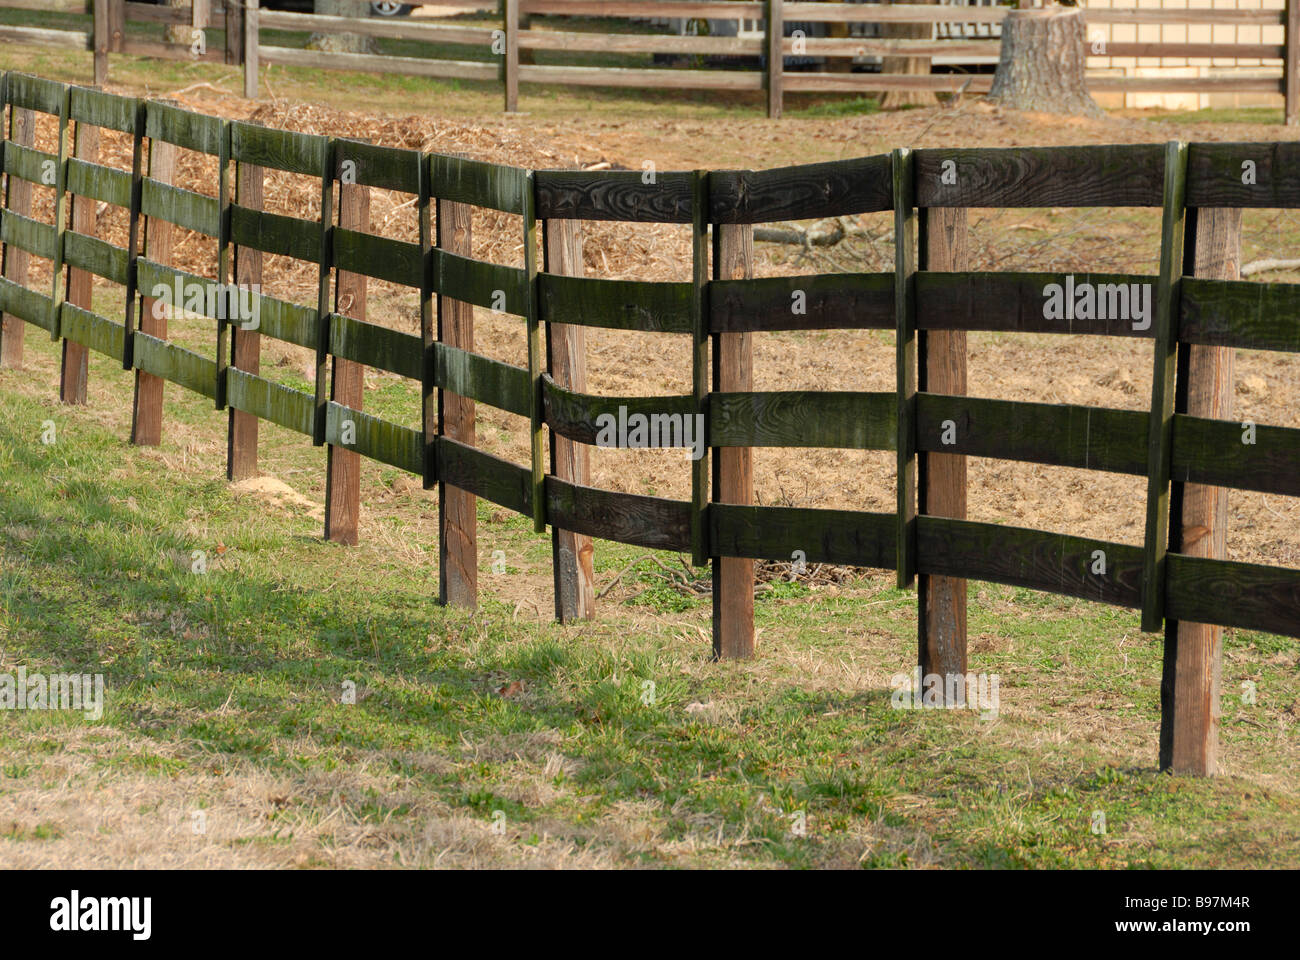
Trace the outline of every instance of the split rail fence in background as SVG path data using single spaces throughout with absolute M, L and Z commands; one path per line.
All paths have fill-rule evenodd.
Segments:
M 63 399 L 84 402 L 87 349 L 111 356 L 136 377 L 133 442 L 158 443 L 163 380 L 208 397 L 229 416 L 230 477 L 256 472 L 256 419 L 266 419 L 330 446 L 327 537 L 355 542 L 357 456 L 392 464 L 439 490 L 441 599 L 471 607 L 476 601 L 475 498 L 484 498 L 553 528 L 557 616 L 566 620 L 592 615 L 590 536 L 683 553 L 714 568 L 714 652 L 729 658 L 753 653 L 753 559 L 791 559 L 896 570 L 901 587 L 920 579 L 919 662 L 925 674 L 966 674 L 966 578 L 1016 585 L 1140 610 L 1142 630 L 1166 632 L 1161 764 L 1178 770 L 1213 771 L 1220 624 L 1300 637 L 1300 570 L 1224 561 L 1225 487 L 1300 496 L 1300 430 L 1231 420 L 1233 349 L 1300 352 L 1300 285 L 1238 280 L 1241 209 L 1300 207 L 1300 143 L 1224 143 L 1004 149 L 927 149 L 777 170 L 663 173 L 534 171 L 255 126 L 13 73 L 0 80 L 9 116 L 0 164 L 8 179 L 1 222 L 0 360 L 20 365 L 24 321 L 63 341 Z M 1139 337 L 1155 342 L 1150 412 L 967 398 L 965 334 L 970 330 Z M 967 272 L 966 212 L 969 207 L 1154 207 L 1163 209 L 1160 268 L 1156 275 Z M 965 456 L 992 457 L 1148 477 L 1146 535 L 1141 546 L 966 520 Z M 752 446 L 821 447 L 896 451 L 898 508 L 886 513 L 752 505 Z M 897 382 L 893 392 L 752 391 L 752 334 L 763 330 L 895 330 Z M 689 502 L 591 488 L 582 446 L 597 442 L 599 417 L 638 414 L 704 418 L 707 455 L 692 463 Z M 852 215 L 894 211 L 896 270 L 752 279 L 753 223 Z M 216 316 L 210 356 L 173 344 L 145 295 L 161 284 L 258 283 L 263 252 L 309 261 L 320 277 L 314 306 L 259 295 L 260 325 L 255 333 Z M 669 397 L 600 397 L 586 393 L 581 332 L 591 326 L 690 337 L 692 391 Z M 581 220 L 690 225 L 694 273 L 691 282 L 620 281 L 582 276 Z M 359 366 L 386 370 L 421 384 L 422 422 L 404 426 L 361 411 Z M 342 293 L 364 294 L 365 276 L 404 285 L 421 297 L 420 336 L 369 323 Z M 523 268 L 472 259 L 469 210 L 478 205 L 522 218 Z M 474 447 L 474 404 L 482 402 L 529 419 L 529 463 L 513 464 Z M 473 306 L 513 313 L 527 329 L 526 367 L 473 353 Z M 263 211 L 262 172 L 266 167 L 320 179 L 321 214 L 312 220 Z M 301 392 L 258 376 L 261 335 L 303 346 L 316 354 L 314 393 Z M 367 230 L 368 187 L 411 194 L 419 212 L 419 242 L 390 239 Z M 215 238 L 219 254 L 216 277 L 198 277 L 167 266 L 171 224 Z M 215 197 L 172 183 L 177 147 L 217 158 Z M 1110 307 L 1050 320 L 1043 300 L 1053 284 L 1080 292 L 1087 283 Z M 110 169 L 95 162 L 98 127 L 133 135 L 133 171 Z M 131 236 L 126 249 L 94 237 L 96 203 L 127 209 Z M 126 307 L 117 320 L 94 312 L 90 274 L 123 287 Z M 1119 307 L 1132 284 L 1151 284 L 1149 322 L 1130 321 Z M 58 153 L 33 148 L 34 114 L 58 118 Z M 46 294 L 25 285 L 29 256 L 51 261 L 54 283 Z M 31 183 L 54 187 L 52 223 L 31 217 Z
M 943 58 L 946 63 L 984 63 L 998 55 L 1000 40 L 972 38 L 900 39 L 869 37 L 787 37 L 787 24 L 997 26 L 1012 7 L 993 6 L 714 0 L 500 0 L 500 26 L 386 18 L 354 19 L 259 8 L 259 0 L 193 0 L 190 7 L 175 8 L 122 0 L 0 0 L 0 7 L 94 14 L 93 31 L 0 26 L 0 39 L 95 50 L 95 83 L 104 84 L 111 52 L 245 65 L 245 97 L 257 98 L 259 65 L 269 64 L 401 74 L 504 83 L 506 110 L 517 109 L 520 82 L 659 90 L 682 89 L 767 92 L 769 116 L 781 115 L 785 92 L 864 93 L 893 90 L 987 93 L 992 73 L 888 74 L 864 72 L 806 72 L 785 70 L 787 57 L 800 56 L 850 60 L 873 56 Z M 1094 93 L 1210 92 L 1273 93 L 1283 97 L 1287 124 L 1297 123 L 1300 111 L 1300 0 L 1288 0 L 1286 10 L 1091 8 L 1085 12 L 1088 24 L 1284 26 L 1285 43 L 1221 43 L 1105 42 L 1104 58 L 1203 58 L 1278 61 L 1282 77 L 1092 77 L 1088 83 Z M 546 16 L 762 22 L 763 36 L 683 36 L 539 28 L 532 19 Z M 478 59 L 321 51 L 262 42 L 262 30 L 363 34 L 370 37 L 417 41 L 479 53 Z M 730 56 L 753 58 L 758 69 L 653 68 L 525 63 L 535 50 L 581 54 Z M 125 27 L 129 21 L 225 30 L 224 45 L 211 48 L 204 42 L 169 43 L 132 36 Z M 489 0 L 440 0 L 439 5 L 473 11 L 494 6 Z

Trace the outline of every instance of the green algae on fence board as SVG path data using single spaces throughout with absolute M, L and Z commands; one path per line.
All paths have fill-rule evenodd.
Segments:
M 44 329 L 50 329 L 52 300 L 49 296 L 27 288 L 8 279 L 0 277 L 0 310 Z M 5 213 L 4 222 L 7 223 L 12 214 Z
M 10 141 L 6 145 L 4 157 L 4 168 L 5 172 L 32 183 L 44 186 L 53 186 L 55 170 L 58 159 L 56 155 Z
M 652 332 L 687 333 L 692 331 L 693 306 L 696 289 L 693 283 L 678 282 L 618 280 L 566 276 L 555 274 L 541 274 L 538 279 L 541 318 L 544 322 Z
M 430 154 L 430 193 L 440 200 L 490 208 L 512 214 L 522 215 L 524 211 L 527 175 L 528 171 L 522 168 L 498 165 L 461 157 L 438 154 Z M 538 213 L 544 217 L 553 215 Z
M 68 191 L 78 197 L 86 197 L 125 208 L 130 208 L 132 192 L 132 177 L 130 173 L 73 157 L 68 160 Z
M 419 195 L 421 180 L 421 166 L 425 156 L 418 151 L 377 145 L 340 138 L 337 145 L 336 178 L 344 183 L 349 183 Z
M 437 388 L 522 416 L 530 416 L 530 386 L 528 370 L 436 341 L 434 348 L 434 383 Z
M 210 237 L 217 237 L 220 229 L 220 209 L 216 198 L 154 180 L 146 177 L 142 184 L 141 210 L 144 215 L 157 218 Z
M 1171 552 L 1167 559 L 1168 592 L 1167 614 L 1170 619 L 1266 631 L 1294 637 L 1300 636 L 1300 570 L 1185 556 Z
M 57 115 L 62 111 L 67 85 L 62 83 L 26 74 L 16 73 L 8 73 L 7 102 L 15 107 L 24 108 L 51 115 Z
M 341 314 L 331 314 L 331 355 L 346 359 L 371 367 L 388 371 L 416 380 L 420 379 L 422 367 L 422 344 L 419 337 Z
M 499 312 L 522 316 L 527 307 L 527 278 L 523 269 L 480 261 L 438 248 L 431 250 L 434 269 L 434 291 L 444 296 Z
M 1213 280 L 1185 277 L 1182 284 L 1179 335 L 1181 341 L 1208 345 L 1300 353 L 1300 284 Z
M 920 393 L 917 406 L 917 444 L 921 451 L 985 457 L 1145 476 L 1147 465 L 1148 413 L 1073 405 L 1023 402 Z
M 896 448 L 896 395 L 890 392 L 778 391 L 774 392 L 714 392 L 710 394 L 710 443 L 716 447 L 816 447 L 873 450 L 892 450 Z
M 34 255 L 46 259 L 53 259 L 58 243 L 58 234 L 53 226 L 6 210 L 0 222 L 0 239 L 6 244 L 11 244 Z
M 1300 142 L 1277 142 L 1273 143 L 1231 143 L 1193 144 L 1189 146 L 1187 204 L 1191 207 L 1300 208 Z
M 558 434 L 578 442 L 596 445 L 602 428 L 598 422 L 601 417 L 613 417 L 617 421 L 630 422 L 632 417 L 678 417 L 679 421 L 695 413 L 695 398 L 690 395 L 639 397 L 605 397 L 574 392 L 560 386 L 549 375 L 543 378 L 543 396 L 546 423 Z
M 310 221 L 260 210 L 254 210 L 234 204 L 230 209 L 231 241 L 236 245 L 306 261 L 319 262 L 322 246 L 321 227 L 317 221 Z
M 321 135 L 299 133 L 235 121 L 230 125 L 231 155 L 235 161 L 313 177 L 326 176 L 326 156 L 330 139 Z
M 119 361 L 123 359 L 125 346 L 125 327 L 71 303 L 63 303 L 61 310 L 61 331 L 66 339 L 81 344 Z
M 64 237 L 64 260 L 70 266 L 87 271 L 121 285 L 126 285 L 129 274 L 129 267 L 127 251 L 108 242 L 70 230 Z
M 334 262 L 337 269 L 419 289 L 423 286 L 424 257 L 418 244 L 389 238 L 336 226 L 332 231 Z
M 228 380 L 228 392 L 227 399 L 230 406 L 300 433 L 311 435 L 313 427 L 314 408 L 313 399 L 311 395 L 247 373 L 231 367 L 227 372 Z
M 137 330 L 134 335 L 135 351 L 135 367 L 210 398 L 215 396 L 216 365 L 213 360 Z
M 225 122 L 220 118 L 197 113 L 154 101 L 148 100 L 145 109 L 145 137 L 167 141 L 179 147 L 215 156 L 220 153 L 225 133 Z
M 140 115 L 139 110 L 140 101 L 134 98 L 120 96 L 85 87 L 73 86 L 70 107 L 70 116 L 72 120 L 125 133 L 135 133 Z
M 414 474 L 422 473 L 422 436 L 419 432 L 331 401 L 327 406 L 326 423 L 326 442 L 355 452 L 368 458 L 389 464 Z
M 1172 477 L 1176 482 L 1190 482 L 1300 497 L 1300 429 L 1207 419 L 1175 413 L 1173 426 Z
M 436 440 L 437 481 L 452 485 L 518 513 L 531 516 L 531 470 L 444 436 L 438 436 Z
M 692 506 L 687 502 L 643 495 L 612 492 L 565 481 L 549 475 L 545 480 L 548 514 L 555 525 L 575 533 L 601 537 L 651 549 L 682 551 L 690 550 Z

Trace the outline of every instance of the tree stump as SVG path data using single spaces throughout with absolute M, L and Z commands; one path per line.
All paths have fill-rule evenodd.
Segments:
M 881 101 L 881 109 L 894 109 L 910 106 L 934 106 L 939 102 L 934 91 L 920 89 L 884 90 Z M 931 58 L 886 56 L 882 60 L 881 75 L 929 76 L 931 72 Z M 895 39 L 931 40 L 934 28 L 932 23 L 904 24 L 884 23 L 880 28 L 880 37 Z M 908 0 L 917 4 L 937 4 L 939 0 Z
M 1041 8 L 1010 11 L 1002 23 L 1000 60 L 988 99 L 1011 109 L 1101 117 L 1105 115 L 1088 92 L 1086 82 L 1086 31 L 1081 11 L 1077 8 L 1053 5 Z

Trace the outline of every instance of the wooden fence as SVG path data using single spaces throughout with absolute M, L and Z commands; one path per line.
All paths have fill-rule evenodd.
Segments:
M 273 64 L 412 75 L 503 83 L 507 111 L 517 110 L 520 84 L 767 92 L 769 116 L 781 116 L 785 92 L 862 93 L 895 90 L 986 93 L 993 74 L 899 74 L 787 71 L 785 59 L 795 55 L 841 59 L 868 56 L 971 58 L 997 56 L 999 39 L 905 39 L 786 36 L 785 23 L 886 24 L 999 24 L 1011 8 L 941 5 L 713 0 L 500 0 L 501 27 L 386 19 L 364 20 L 260 9 L 258 0 L 192 0 L 192 7 L 179 9 L 123 0 L 0 0 L 0 8 L 24 8 L 95 14 L 93 32 L 0 26 L 0 38 L 95 50 L 95 83 L 106 81 L 109 54 L 119 52 L 168 58 L 244 64 L 246 97 L 257 98 L 259 65 Z M 1300 29 L 1300 0 L 1288 0 L 1286 10 L 1152 9 L 1089 9 L 1086 20 L 1096 24 L 1226 24 L 1244 26 L 1285 25 L 1284 44 L 1107 42 L 1105 57 L 1229 58 L 1278 60 L 1282 78 L 1232 77 L 1139 78 L 1096 76 L 1089 81 L 1093 92 L 1208 92 L 1275 93 L 1283 96 L 1287 124 L 1300 120 L 1300 45 L 1292 39 Z M 528 28 L 532 16 L 753 20 L 764 22 L 764 37 L 680 36 Z M 262 30 L 357 34 L 454 46 L 484 54 L 479 60 L 320 51 L 262 43 Z M 526 62 L 528 50 L 576 53 L 726 55 L 766 59 L 762 69 L 663 68 L 545 65 Z M 169 43 L 130 36 L 125 24 L 136 21 L 185 26 L 198 32 L 191 43 Z M 205 29 L 223 28 L 226 40 L 220 49 L 207 48 Z M 487 5 L 483 0 L 448 0 L 440 5 L 477 10 Z
M 159 442 L 164 380 L 208 397 L 229 417 L 229 477 L 256 471 L 256 420 L 265 419 L 331 446 L 326 536 L 355 542 L 357 456 L 400 467 L 439 491 L 441 599 L 471 606 L 477 601 L 475 498 L 484 498 L 553 529 L 557 614 L 563 621 L 592 615 L 591 536 L 681 553 L 713 568 L 714 650 L 722 658 L 753 653 L 753 560 L 767 558 L 895 569 L 900 587 L 920 579 L 919 662 L 925 674 L 966 674 L 966 578 L 1011 584 L 1140 610 L 1143 631 L 1166 631 L 1161 764 L 1178 770 L 1213 771 L 1220 624 L 1300 637 L 1300 571 L 1223 560 L 1226 487 L 1300 496 L 1300 430 L 1231 420 L 1233 349 L 1300 352 L 1300 285 L 1237 280 L 1242 208 L 1300 208 L 1300 143 L 1224 143 L 1004 149 L 928 149 L 776 170 L 659 173 L 536 171 L 265 128 L 10 72 L 0 83 L 9 115 L 0 163 L 8 179 L 0 225 L 5 274 L 0 280 L 0 363 L 20 364 L 24 321 L 63 341 L 63 399 L 84 400 L 87 350 L 108 354 L 136 378 L 133 442 Z M 1150 412 L 965 397 L 967 330 L 1139 337 L 1155 342 Z M 1159 274 L 969 273 L 965 257 L 968 207 L 1158 207 L 1163 210 Z M 1140 546 L 966 520 L 965 456 L 990 457 L 1148 477 L 1146 541 Z M 897 510 L 886 513 L 752 505 L 752 446 L 848 448 L 897 452 Z M 762 330 L 895 330 L 897 383 L 893 392 L 752 391 L 751 335 Z M 599 440 L 601 415 L 702 416 L 708 454 L 692 462 L 690 501 L 602 491 L 589 485 L 584 447 Z M 893 211 L 897 244 L 893 272 L 752 278 L 753 223 Z M 310 262 L 320 280 L 313 307 L 259 294 L 256 331 L 215 311 L 210 356 L 168 342 L 165 321 L 146 297 L 162 283 L 258 283 L 264 252 Z M 672 397 L 600 397 L 586 393 L 581 331 L 590 326 L 690 337 L 693 390 Z M 581 220 L 690 225 L 694 276 L 690 282 L 617 281 L 582 276 Z M 369 323 L 339 291 L 364 292 L 365 276 L 406 286 L 420 295 L 420 336 Z M 362 411 L 359 365 L 389 371 L 421 384 L 422 422 L 410 427 Z M 472 259 L 469 210 L 478 206 L 521 217 L 524 267 Z M 527 366 L 499 362 L 473 352 L 474 305 L 516 315 L 527 329 Z M 474 446 L 476 402 L 528 418 L 530 462 L 510 463 Z M 313 220 L 264 212 L 261 180 L 266 167 L 320 179 L 321 214 Z M 304 346 L 316 354 L 314 393 L 300 392 L 258 375 L 260 336 Z M 418 243 L 369 232 L 365 195 L 371 187 L 411 194 L 418 212 Z M 217 276 L 203 279 L 167 266 L 172 223 L 217 239 Z M 218 158 L 214 197 L 171 183 L 177 147 Z M 132 172 L 96 163 L 99 127 L 133 135 Z M 129 211 L 128 248 L 94 237 L 95 203 Z M 118 319 L 94 312 L 90 275 L 123 287 L 126 307 Z M 33 148 L 34 113 L 58 118 L 58 153 Z M 54 281 L 47 295 L 25 285 L 30 255 L 51 261 Z M 31 183 L 53 186 L 52 223 L 31 218 Z M 1124 311 L 1142 291 L 1149 309 Z M 1062 290 L 1068 307 L 1045 307 Z

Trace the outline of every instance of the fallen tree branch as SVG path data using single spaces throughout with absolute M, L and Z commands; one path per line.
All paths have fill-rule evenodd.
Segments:
M 1263 272 L 1294 270 L 1300 269 L 1300 259 L 1287 259 L 1263 258 L 1242 266 L 1240 274 L 1244 277 Z

